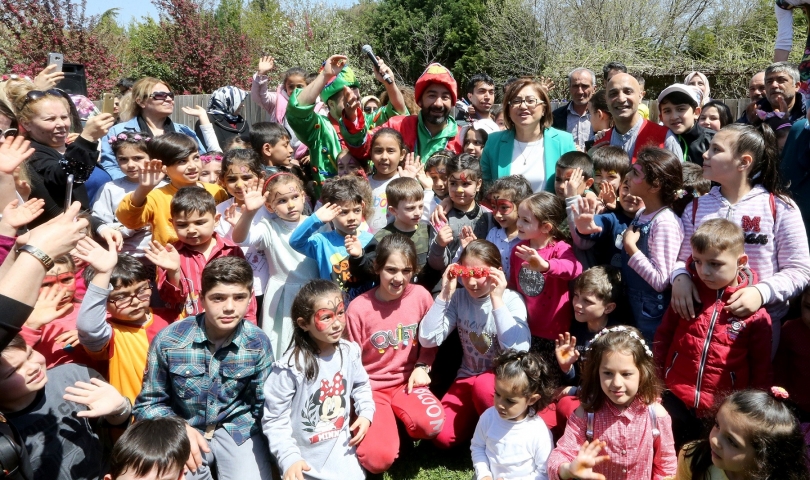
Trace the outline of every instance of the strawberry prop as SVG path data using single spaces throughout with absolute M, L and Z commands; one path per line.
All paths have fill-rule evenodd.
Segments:
M 461 265 L 457 264 L 453 264 L 450 270 L 449 274 L 451 278 L 484 278 L 489 277 L 490 273 L 490 267 L 465 267 Z

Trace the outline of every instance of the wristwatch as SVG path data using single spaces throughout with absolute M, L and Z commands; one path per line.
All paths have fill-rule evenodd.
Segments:
M 27 253 L 31 255 L 42 263 L 46 270 L 49 270 L 53 268 L 55 264 L 52 258 L 46 254 L 46 253 L 39 249 L 30 245 L 23 245 L 17 249 L 17 253 L 23 252 Z
M 424 363 L 417 363 L 414 368 L 421 368 L 425 370 L 425 372 L 429 374 L 431 371 L 431 367 L 428 365 Z

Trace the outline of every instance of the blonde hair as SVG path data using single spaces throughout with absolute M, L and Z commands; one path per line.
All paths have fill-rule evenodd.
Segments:
M 135 82 L 131 90 L 131 100 L 127 104 L 125 110 L 123 99 L 120 108 L 121 116 L 130 119 L 137 117 L 142 113 L 142 108 L 139 103 L 147 102 L 155 85 L 163 84 L 171 89 L 169 83 L 154 77 L 144 77 Z
M 35 100 L 29 100 L 27 96 L 29 92 L 38 90 L 31 80 L 20 78 L 8 80 L 5 85 L 5 94 L 9 101 L 17 117 L 18 122 L 22 123 L 30 121 L 33 117 L 35 113 L 34 107 L 38 104 L 47 99 L 55 99 L 61 102 L 64 106 L 69 115 L 71 111 L 67 99 L 62 96 L 52 95 L 46 95 Z

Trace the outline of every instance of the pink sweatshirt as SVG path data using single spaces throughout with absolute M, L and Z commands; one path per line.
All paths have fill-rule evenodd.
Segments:
M 769 193 L 764 187 L 757 185 L 735 205 L 731 205 L 722 195 L 719 187 L 713 187 L 708 194 L 697 199 L 698 205 L 694 221 L 692 202 L 687 206 L 682 216 L 684 236 L 675 270 L 672 274 L 672 279 L 682 273 L 688 273 L 684 262 L 693 254 L 689 240 L 696 229 L 705 221 L 715 218 L 725 218 L 742 226 L 746 236 L 745 251 L 749 258 L 749 266 L 758 273 L 760 280 L 755 286 L 762 296 L 763 302 L 775 325 L 786 315 L 789 307 L 786 301 L 803 290 L 810 280 L 810 252 L 801 213 L 792 201 L 786 202 L 775 196 L 775 221 Z
M 541 257 L 549 262 L 549 270 L 542 274 L 523 267 L 523 260 L 513 253 L 510 257 L 510 276 L 508 286 L 518 291 L 524 298 L 528 314 L 528 323 L 532 336 L 555 340 L 557 336 L 569 330 L 573 314 L 573 310 L 569 295 L 569 282 L 582 273 L 582 267 L 575 257 L 573 248 L 564 241 L 553 242 L 538 251 Z M 514 246 L 528 245 L 530 241 L 523 241 Z
M 437 349 L 420 346 L 418 335 L 419 323 L 433 304 L 433 299 L 429 292 L 420 285 L 409 284 L 399 299 L 387 302 L 379 301 L 375 295 L 377 287 L 353 299 L 346 312 L 346 328 L 348 339 L 359 344 L 362 352 L 362 362 L 369 375 L 372 391 L 406 384 L 416 364 L 421 363 L 431 365 L 436 355 Z
M 670 275 L 675 268 L 679 250 L 684 238 L 683 228 L 680 220 L 671 209 L 666 209 L 648 213 L 645 209 L 638 213 L 639 224 L 643 225 L 652 219 L 648 242 L 648 256 L 638 250 L 628 261 L 628 266 L 641 276 L 650 286 L 658 292 L 663 292 L 670 284 Z
M 79 342 L 75 342 L 70 348 L 65 349 L 65 344 L 54 340 L 66 331 L 77 330 L 76 320 L 80 310 L 78 304 L 74 304 L 72 309 L 63 316 L 35 330 L 26 326 L 22 327 L 20 334 L 28 345 L 43 355 L 48 369 L 64 364 L 72 363 L 85 365 L 96 370 L 106 376 L 106 370 L 103 363 L 92 359 L 86 350 Z

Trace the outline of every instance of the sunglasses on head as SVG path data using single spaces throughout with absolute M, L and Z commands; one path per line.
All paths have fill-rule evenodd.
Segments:
M 46 96 L 53 96 L 61 98 L 64 98 L 64 96 L 60 90 L 54 89 L 50 89 L 45 91 L 35 90 L 29 91 L 26 95 L 25 101 L 23 103 L 23 107 L 29 102 L 38 100 Z
M 164 101 L 167 99 L 173 99 L 174 97 L 174 93 L 172 92 L 164 92 L 160 91 L 158 92 L 154 92 L 149 95 L 149 97 L 155 100 L 160 101 Z
M 0 137 L 7 138 L 15 137 L 18 133 L 18 129 L 16 128 L 10 128 L 0 132 Z

